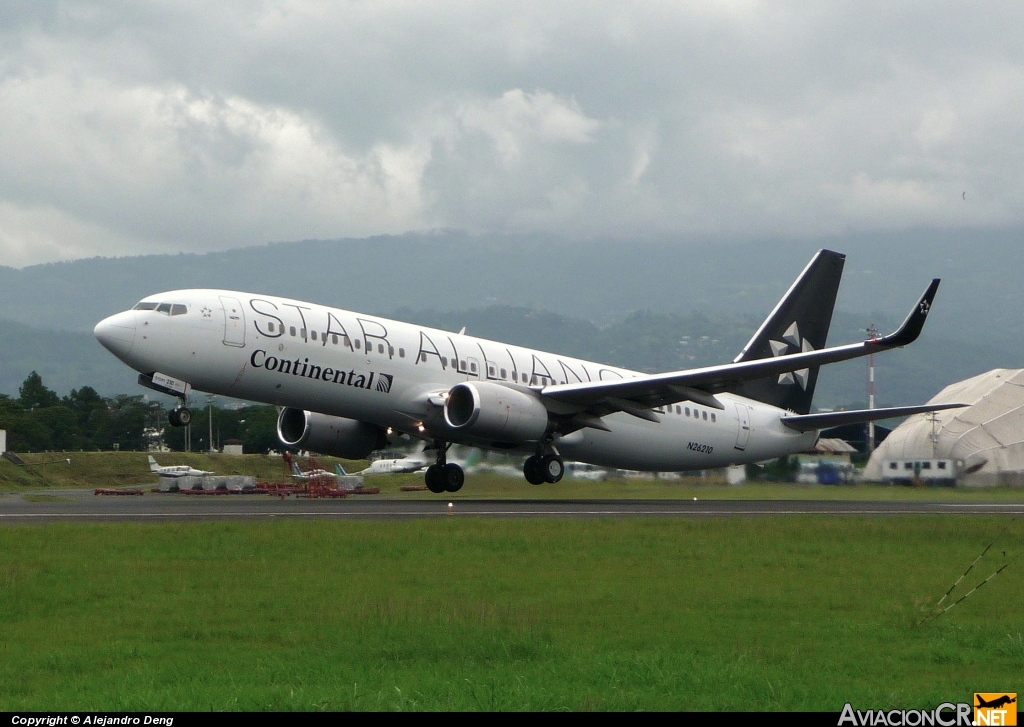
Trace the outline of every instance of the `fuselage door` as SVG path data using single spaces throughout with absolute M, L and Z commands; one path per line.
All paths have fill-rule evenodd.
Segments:
M 243 309 L 238 299 L 232 297 L 220 296 L 225 316 L 225 325 L 223 342 L 225 345 L 241 347 L 245 346 L 245 321 Z
M 750 422 L 749 407 L 740 403 L 735 403 L 737 418 L 737 437 L 735 445 L 735 449 L 742 451 L 745 450 L 750 438 Z

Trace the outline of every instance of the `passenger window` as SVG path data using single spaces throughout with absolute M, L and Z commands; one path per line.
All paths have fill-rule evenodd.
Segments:
M 406 357 L 405 356 L 405 352 L 404 348 L 399 348 L 399 356 L 402 358 Z
M 275 332 L 275 324 L 272 322 L 268 322 L 267 327 L 268 325 L 268 331 L 271 333 Z
M 906 462 L 905 465 L 905 469 L 908 470 L 912 470 L 913 468 L 913 464 L 910 462 Z
M 384 352 L 384 348 L 383 344 L 378 344 L 378 353 L 383 354 Z
M 941 461 L 937 463 L 938 469 L 946 469 L 946 462 L 942 461 Z
M 448 363 L 448 361 L 447 357 L 441 355 L 440 359 L 443 367 L 447 367 Z
M 339 341 L 338 339 L 338 335 L 336 334 L 332 334 L 332 343 L 333 345 L 337 345 Z
M 712 413 L 711 416 L 711 420 L 713 423 L 716 422 L 716 417 L 715 413 Z
M 314 341 L 318 340 L 317 331 L 313 330 L 309 333 L 311 333 L 311 337 L 313 341 Z
M 159 304 L 157 302 L 139 302 L 132 310 L 146 310 L 144 311 L 155 310 Z
M 343 345 L 348 346 L 346 347 L 351 347 L 351 342 L 348 336 L 343 334 L 342 339 Z
M 897 464 L 896 462 L 890 462 L 889 465 L 889 469 L 894 470 L 898 469 Z
M 426 363 L 427 359 L 427 353 L 422 351 L 421 356 L 421 362 Z
M 467 367 L 466 362 L 465 360 L 460 360 L 459 363 L 459 367 L 461 371 L 465 371 Z
M 393 356 L 394 354 L 394 347 L 390 345 L 388 347 L 388 352 L 389 356 Z
M 171 315 L 174 316 L 183 315 L 187 313 L 187 306 L 180 304 L 173 304 L 171 308 Z
M 489 376 L 493 376 L 495 375 L 495 371 L 494 367 L 488 367 L 488 374 Z
M 477 370 L 477 364 L 473 361 L 470 366 L 471 372 L 475 373 Z
M 166 303 L 162 303 L 156 308 L 157 312 L 163 313 L 169 315 L 171 308 L 171 304 Z
M 292 337 L 296 336 L 296 328 L 292 325 L 289 329 L 290 334 Z
M 505 369 L 501 369 L 500 371 L 500 375 L 502 379 L 506 379 L 507 377 L 507 370 Z
M 702 416 L 703 420 L 707 421 L 708 417 L 708 414 L 705 410 L 703 413 L 702 411 Z
M 307 336 L 307 330 L 305 329 L 300 329 L 300 337 L 306 340 Z
M 689 417 L 691 413 L 690 409 L 689 407 L 685 407 L 685 416 Z
M 931 469 L 931 463 L 927 461 L 922 463 L 922 469 Z
M 675 407 L 675 412 L 677 415 L 681 414 L 681 407 L 677 405 Z
M 361 348 L 361 344 L 360 340 L 356 339 L 354 343 L 356 349 L 360 349 Z

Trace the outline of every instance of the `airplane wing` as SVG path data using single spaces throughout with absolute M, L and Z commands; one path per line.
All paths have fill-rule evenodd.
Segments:
M 929 312 L 940 281 L 934 278 L 898 330 L 888 336 L 841 346 L 683 371 L 644 376 L 628 379 L 546 386 L 539 391 L 546 398 L 574 407 L 578 407 L 595 416 L 578 416 L 581 425 L 605 428 L 598 417 L 618 411 L 622 411 L 647 420 L 659 421 L 652 408 L 687 400 L 721 410 L 725 407 L 713 394 L 729 391 L 744 382 L 856 358 L 910 344 L 919 336 Z
M 920 413 L 927 413 L 949 409 L 967 407 L 967 404 L 954 403 L 948 404 L 923 405 L 830 412 L 804 415 L 791 415 L 780 417 L 783 424 L 795 430 L 803 432 L 884 419 L 907 416 Z

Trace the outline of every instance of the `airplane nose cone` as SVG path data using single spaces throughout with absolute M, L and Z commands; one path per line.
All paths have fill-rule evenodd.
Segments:
M 94 335 L 100 343 L 117 357 L 123 359 L 129 355 L 135 340 L 136 330 L 135 311 L 126 311 L 109 317 L 99 322 L 94 329 Z

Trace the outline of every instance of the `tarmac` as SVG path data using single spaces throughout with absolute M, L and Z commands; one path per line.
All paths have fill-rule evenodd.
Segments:
M 1024 515 L 1024 503 L 978 503 L 925 501 L 727 500 L 497 500 L 449 499 L 440 494 L 434 499 L 389 499 L 385 496 L 360 495 L 341 499 L 307 499 L 290 496 L 284 499 L 261 495 L 192 496 L 173 493 L 146 493 L 142 496 L 95 496 L 91 490 L 49 490 L 43 495 L 49 500 L 35 503 L 24 498 L 43 493 L 7 493 L 0 496 L 0 523 L 137 521 L 141 522 L 291 518 L 384 519 L 451 517 L 550 517 L 561 518 L 777 516 L 800 515 L 867 516 L 940 515 Z

